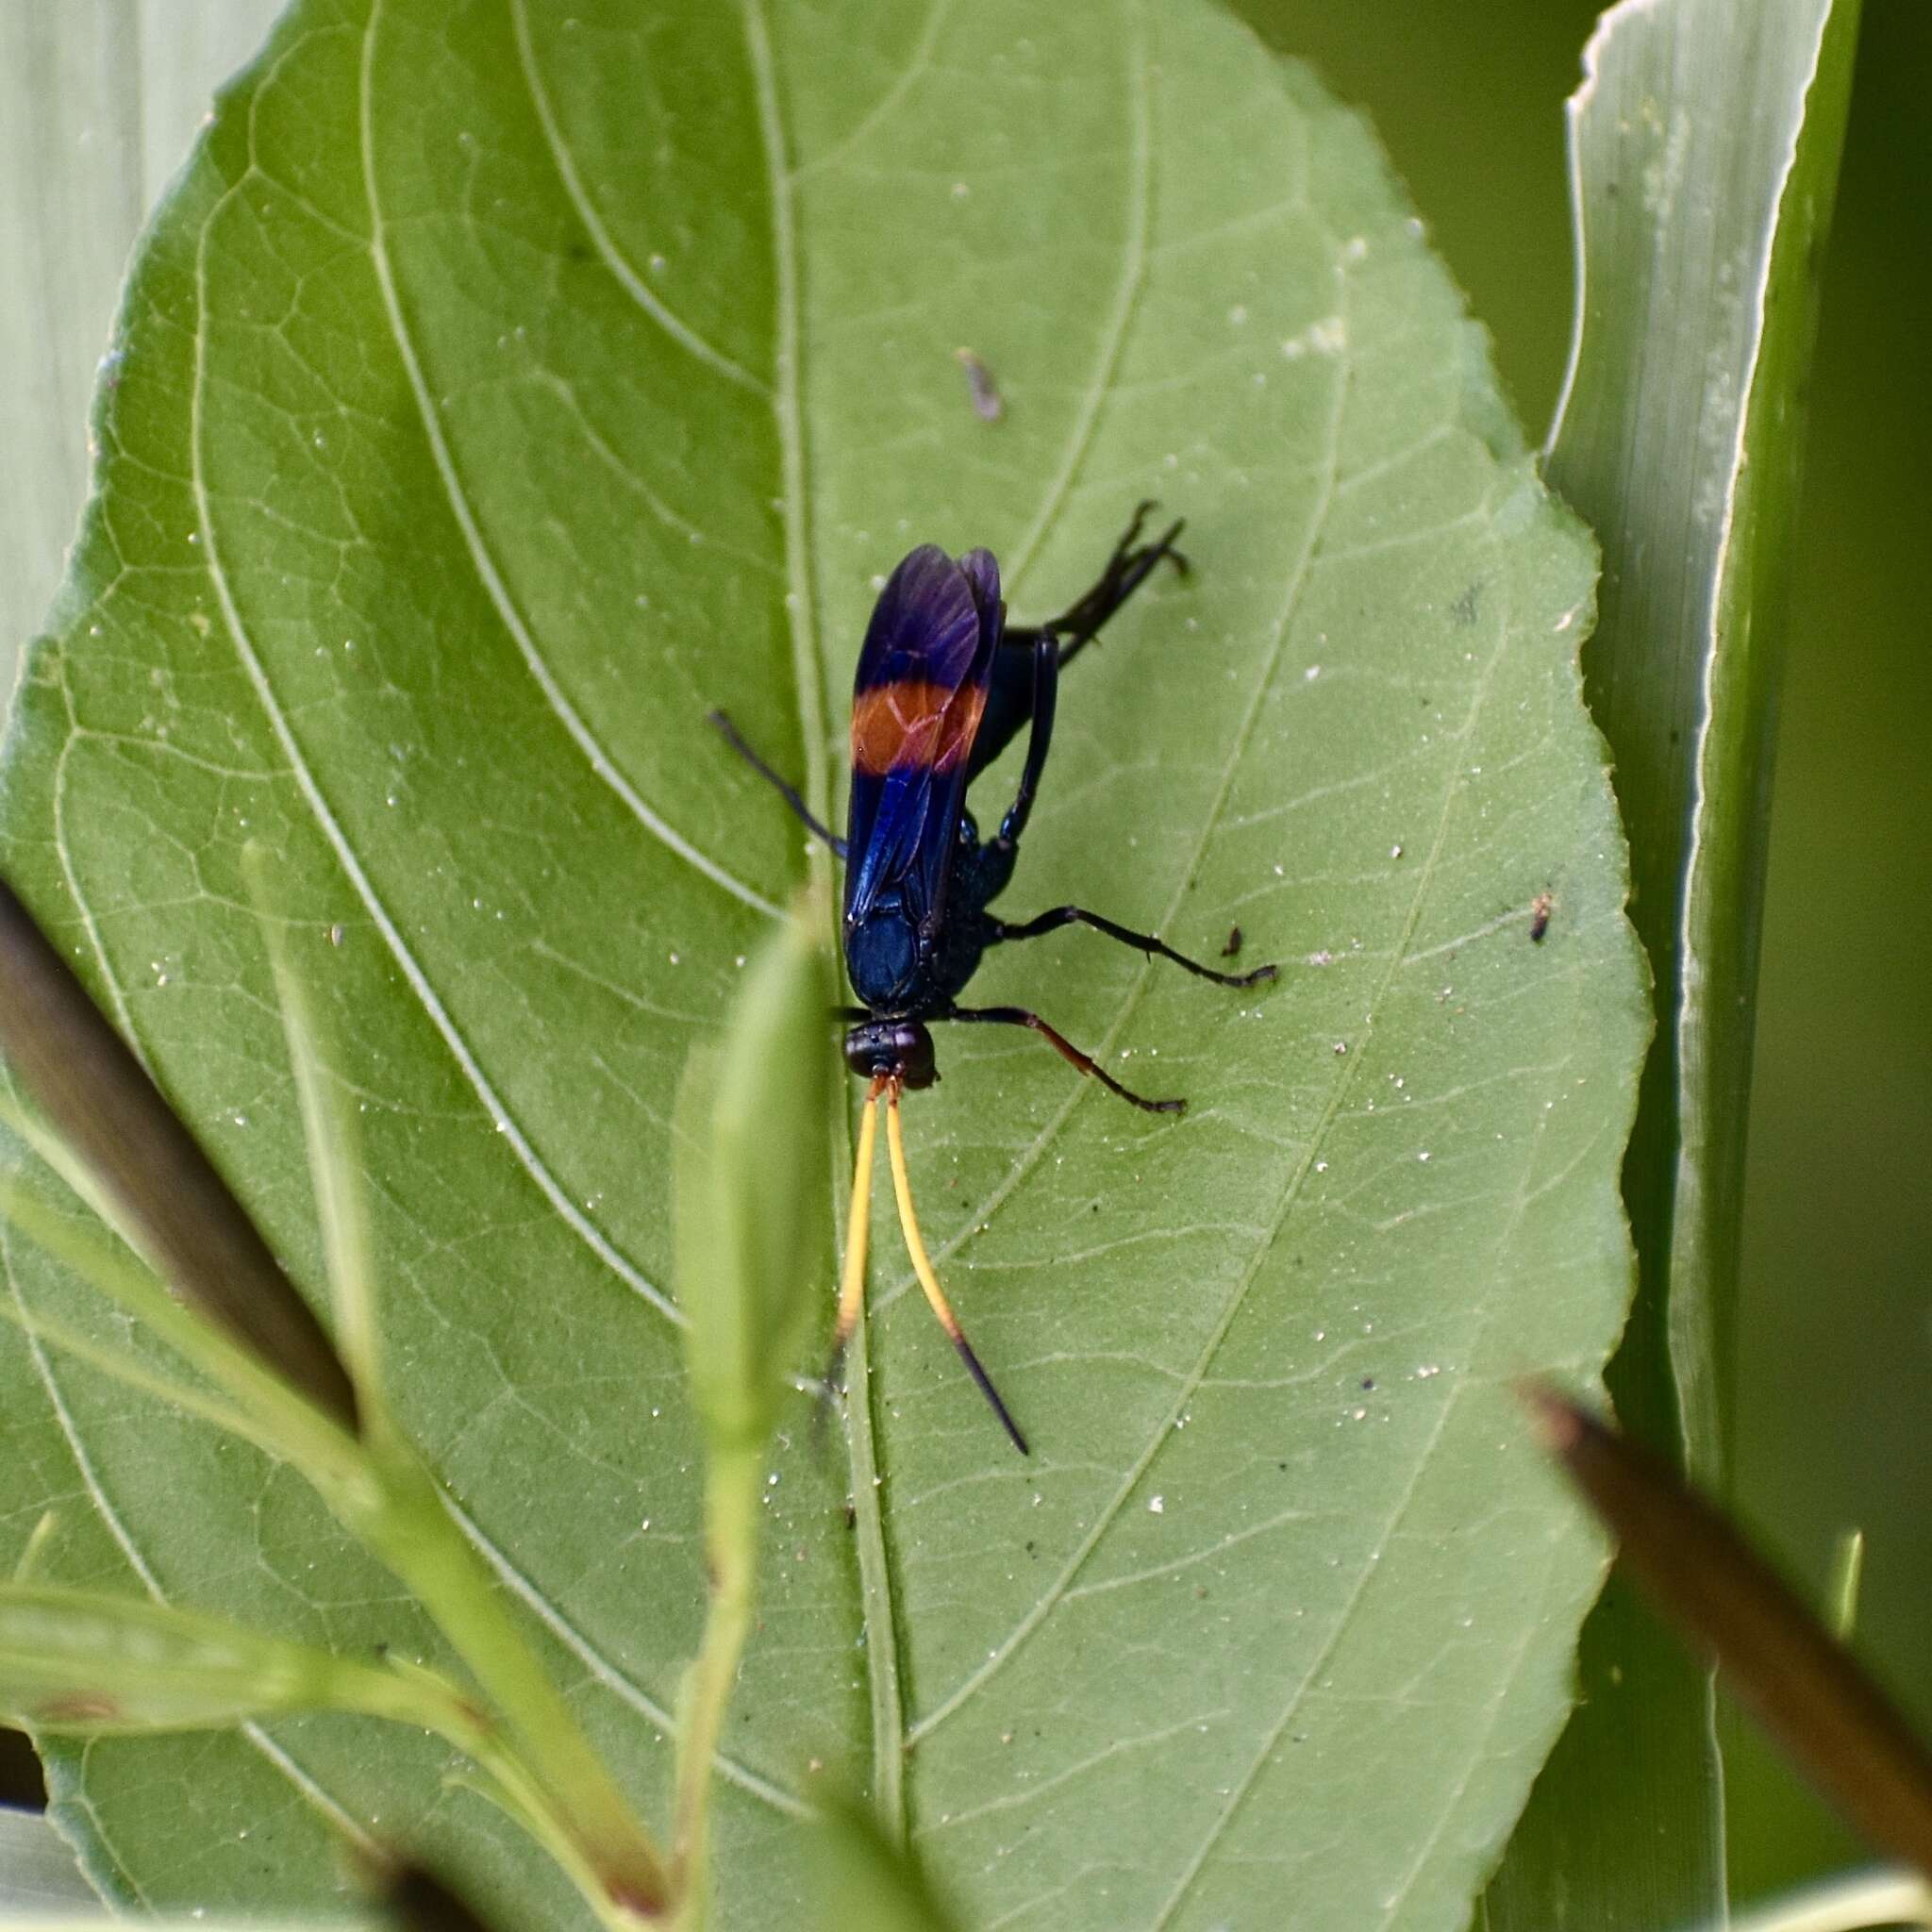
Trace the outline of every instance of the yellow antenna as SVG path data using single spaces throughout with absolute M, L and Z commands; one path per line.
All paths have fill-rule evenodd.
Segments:
M 842 1274 L 831 1358 L 825 1377 L 827 1393 L 832 1392 L 841 1359 L 862 1312 L 871 1205 L 871 1180 L 875 1153 L 877 1108 L 886 1083 L 883 1075 L 874 1078 L 862 1112 L 848 1226 L 847 1249 Z
M 916 1274 L 936 1317 L 1020 1453 L 1030 1454 L 1028 1445 L 968 1341 L 938 1281 L 923 1241 L 912 1202 L 898 1110 L 898 1084 L 886 1074 L 875 1077 L 868 1092 L 859 1129 L 848 1233 L 832 1351 L 825 1377 L 825 1394 L 833 1396 L 842 1357 L 862 1314 L 870 1221 L 872 1170 L 874 1164 L 878 1113 L 886 1110 L 890 1156 L 900 1219 Z
M 913 1206 L 900 1124 L 897 1083 L 891 1083 L 886 1091 L 889 1151 L 902 1228 L 918 1278 L 935 1315 L 1019 1452 L 1029 1455 L 1028 1445 L 966 1338 L 940 1285 L 925 1250 Z M 870 1156 L 870 1135 L 864 1141 L 866 1158 Z

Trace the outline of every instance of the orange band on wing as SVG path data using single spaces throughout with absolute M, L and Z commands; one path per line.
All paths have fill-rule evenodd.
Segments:
M 902 680 L 861 692 L 855 699 L 852 719 L 852 758 L 855 771 L 879 776 L 891 771 L 929 767 L 945 772 L 969 754 L 985 705 L 986 691 L 976 686 L 950 687 L 919 680 Z

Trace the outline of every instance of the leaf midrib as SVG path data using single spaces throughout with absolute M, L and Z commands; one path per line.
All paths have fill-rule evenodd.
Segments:
M 805 762 L 804 793 L 822 824 L 829 823 L 830 773 L 824 703 L 827 668 L 819 636 L 809 536 L 807 466 L 802 415 L 801 321 L 794 211 L 795 176 L 790 165 L 772 45 L 760 0 L 742 0 L 742 25 L 765 162 L 774 279 L 774 419 L 780 449 L 787 615 Z M 869 1348 L 862 1325 L 847 1354 L 846 1437 L 873 1738 L 872 1797 L 888 1830 L 904 1833 L 904 1694 L 896 1599 L 884 1528 Z M 851 1146 L 850 1093 L 841 1082 L 833 1091 L 831 1218 L 842 1241 L 845 1223 L 839 1148 Z M 840 934 L 829 884 L 829 856 L 814 842 L 809 862 L 829 924 L 828 942 L 836 958 Z

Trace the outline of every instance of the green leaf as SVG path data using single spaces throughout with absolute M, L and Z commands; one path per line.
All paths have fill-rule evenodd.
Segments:
M 99 425 L 102 486 L 54 633 L 34 649 L 4 779 L 4 858 L 310 1287 L 322 1278 L 296 1102 L 239 854 L 266 845 L 335 1079 L 356 1095 L 391 1396 L 652 1822 L 667 1812 L 667 1713 L 703 1623 L 698 1444 L 671 1298 L 670 1119 L 677 1078 L 807 862 L 796 823 L 703 723 L 713 705 L 829 810 L 852 663 L 876 580 L 917 540 L 995 549 L 1017 622 L 1049 616 L 1085 589 L 1139 496 L 1188 516 L 1191 577 L 1149 585 L 1073 671 L 1010 911 L 1077 900 L 1193 953 L 1285 961 L 1278 985 L 1236 995 L 1077 931 L 992 957 L 972 996 L 1031 1003 L 1134 1084 L 1191 1100 L 1182 1122 L 1133 1113 L 1023 1033 L 941 1028 L 943 1085 L 907 1105 L 913 1180 L 940 1274 L 1036 1453 L 1017 1457 L 964 1376 L 876 1213 L 870 1346 L 853 1351 L 847 1435 L 818 1454 L 801 1395 L 767 1472 L 758 1629 L 726 1723 L 714 1841 L 724 1920 L 763 1925 L 804 1901 L 811 1763 L 853 1770 L 969 1923 L 1206 1925 L 1294 1892 L 1311 1924 L 1457 1922 L 1568 1707 L 1567 1657 L 1601 1555 L 1502 1391 L 1525 1368 L 1588 1381 L 1620 1326 L 1630 1266 L 1615 1179 L 1646 1019 L 1615 820 L 1574 663 L 1591 611 L 1589 541 L 1545 496 L 1495 393 L 1481 342 L 1360 123 L 1204 5 L 899 9 L 488 8 L 303 4 L 222 111 L 142 254 Z M 0 1522 L 69 1499 L 45 1574 L 110 1578 L 311 1642 L 441 1657 L 418 1614 L 284 1474 L 7 1332 Z M 508 1923 L 575 1924 L 568 1890 L 420 1740 L 318 1718 L 231 1739 L 55 1753 L 56 1793 L 104 1886 L 157 1904 L 314 1903 L 335 1888 L 334 1824 L 377 1815 Z M 16 1246 L 9 1291 L 75 1324 L 111 1321 Z M 974 413 L 954 352 L 968 343 L 995 376 L 1003 420 Z M 982 788 L 996 814 L 1018 755 Z
M 421 1673 L 406 1674 L 141 1599 L 63 1588 L 0 1586 L 0 1709 L 16 1721 L 97 1736 L 120 1730 L 211 1728 L 279 1712 L 322 1709 L 348 1710 L 428 1726 L 460 1727 L 466 1746 L 480 1730 L 477 1721 L 441 1684 Z
M 1723 1468 L 1727 1330 L 1735 1294 L 1772 715 L 1816 285 L 1841 143 L 1857 10 L 1854 0 L 1718 0 L 1718 5 L 1620 5 L 1605 16 L 1570 109 L 1573 182 L 1580 263 L 1579 331 L 1548 458 L 1551 481 L 1590 518 L 1606 548 L 1602 623 L 1586 657 L 1592 708 L 1610 742 L 1632 846 L 1633 914 L 1653 963 L 1662 1018 L 1624 1177 L 1641 1271 L 1637 1306 L 1609 1380 L 1624 1427 L 1714 1485 Z M 1492 1926 L 1604 1925 L 1722 1916 L 1724 1899 L 1721 1772 L 1708 1678 L 1615 1579 L 1584 1637 L 1582 1710 L 1554 1759 L 1490 1903 Z

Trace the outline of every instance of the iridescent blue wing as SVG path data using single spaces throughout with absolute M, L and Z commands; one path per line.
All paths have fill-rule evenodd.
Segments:
M 976 549 L 956 561 L 935 545 L 911 551 L 887 581 L 871 618 L 855 680 L 844 910 L 847 922 L 858 922 L 884 891 L 899 887 L 914 922 L 930 930 L 942 912 L 967 772 L 1003 623 L 997 565 L 989 552 Z

